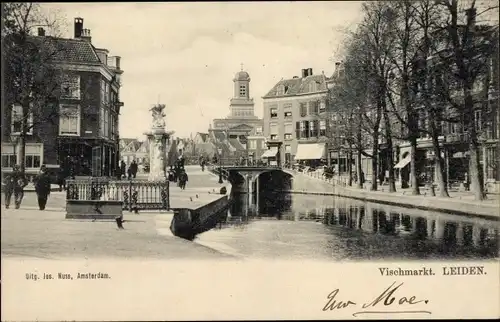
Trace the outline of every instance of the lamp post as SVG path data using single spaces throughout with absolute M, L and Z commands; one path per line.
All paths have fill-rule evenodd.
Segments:
M 221 160 L 222 148 L 218 148 L 219 158 L 219 179 L 218 183 L 221 184 L 223 183 L 222 176 L 222 171 Z

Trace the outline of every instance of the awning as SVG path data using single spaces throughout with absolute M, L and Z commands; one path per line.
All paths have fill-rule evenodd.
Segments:
M 277 147 L 271 147 L 271 148 L 265 151 L 261 157 L 262 158 L 276 157 L 278 151 Z
M 453 154 L 453 158 L 465 158 L 469 156 L 470 155 L 469 151 L 465 151 L 467 152 L 457 152 Z
M 411 162 L 411 154 L 408 154 L 408 155 L 397 163 L 394 167 L 395 168 L 403 168 Z
M 324 158 L 325 147 L 325 143 L 314 143 L 312 144 L 299 144 L 297 150 L 297 152 L 295 156 L 295 160 L 311 160 L 320 159 Z

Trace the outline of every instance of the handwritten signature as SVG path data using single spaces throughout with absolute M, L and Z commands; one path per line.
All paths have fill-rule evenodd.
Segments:
M 361 305 L 363 310 L 355 312 L 351 315 L 356 316 L 364 314 L 391 314 L 389 313 L 404 314 L 418 313 L 427 314 L 433 314 L 429 311 L 423 310 L 408 309 L 414 307 L 419 304 L 421 306 L 430 302 L 426 299 L 417 299 L 416 296 L 401 296 L 395 293 L 401 288 L 404 283 L 402 282 L 398 285 L 394 282 L 372 301 Z M 327 296 L 328 301 L 323 308 L 323 311 L 330 311 L 348 308 L 358 306 L 358 303 L 351 300 L 340 300 L 338 297 L 339 289 L 336 289 Z M 396 310 L 391 310 L 392 308 L 396 308 Z

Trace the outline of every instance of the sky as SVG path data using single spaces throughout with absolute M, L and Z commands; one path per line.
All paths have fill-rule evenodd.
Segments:
M 307 1 L 303 2 L 258 2 L 160 3 L 55 3 L 43 4 L 44 8 L 57 15 L 64 22 L 61 26 L 62 37 L 73 38 L 73 19 L 81 16 L 84 20 L 84 28 L 90 29 L 94 46 L 108 49 L 111 55 L 121 56 L 121 67 L 124 71 L 119 99 L 124 102 L 120 117 L 120 137 L 125 138 L 141 138 L 151 125 L 150 106 L 159 102 L 165 104 L 167 130 L 175 131 L 175 136 L 189 137 L 191 133 L 206 132 L 213 118 L 223 118 L 229 114 L 229 101 L 233 94 L 233 77 L 242 67 L 251 75 L 250 94 L 254 99 L 256 116 L 262 117 L 263 111 L 262 97 L 281 79 L 300 75 L 302 68 L 313 68 L 313 74 L 320 74 L 323 70 L 328 77 L 333 73 L 336 56 L 344 38 L 345 28 L 353 28 L 361 18 L 361 2 L 322 2 Z

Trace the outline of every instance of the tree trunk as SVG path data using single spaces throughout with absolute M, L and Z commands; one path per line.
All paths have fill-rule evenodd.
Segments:
M 352 186 L 353 181 L 352 179 L 353 175 L 352 162 L 352 150 L 353 149 L 349 148 L 348 153 L 348 167 L 349 175 L 348 184 L 351 188 Z
M 418 175 L 417 171 L 416 160 L 417 144 L 416 137 L 412 137 L 410 140 L 410 149 L 411 147 L 410 153 L 411 157 L 410 166 L 410 177 L 412 188 L 412 195 L 420 195 L 419 184 Z
M 475 200 L 483 200 L 487 198 L 484 192 L 484 181 L 483 174 L 481 170 L 479 152 L 479 146 L 477 140 L 473 140 L 471 136 L 469 147 L 470 156 L 469 169 L 469 176 L 471 184 L 471 188 L 474 194 Z
M 395 179 L 394 174 L 393 151 L 392 134 L 391 130 L 391 126 L 387 111 L 386 105 L 384 102 L 383 108 L 385 128 L 385 131 L 387 143 L 387 162 L 389 167 L 388 172 L 389 170 L 389 192 L 396 192 Z
M 358 175 L 357 186 L 360 190 L 361 189 L 363 188 L 362 175 L 362 163 L 361 165 L 362 159 L 362 153 L 361 149 L 358 149 L 357 154 L 357 173 Z
M 372 165 L 371 186 L 370 190 L 375 191 L 378 189 L 378 159 L 377 161 L 378 155 L 378 135 L 373 135 L 372 154 Z
M 435 163 L 435 170 L 437 178 L 437 183 L 439 190 L 439 197 L 449 197 L 447 186 L 445 181 L 444 170 L 444 161 L 441 155 L 441 151 L 437 134 L 433 128 L 432 133 L 432 137 L 433 149 L 436 156 Z M 434 128 L 434 124 L 430 125 Z M 435 122 L 430 122 L 433 123 Z

